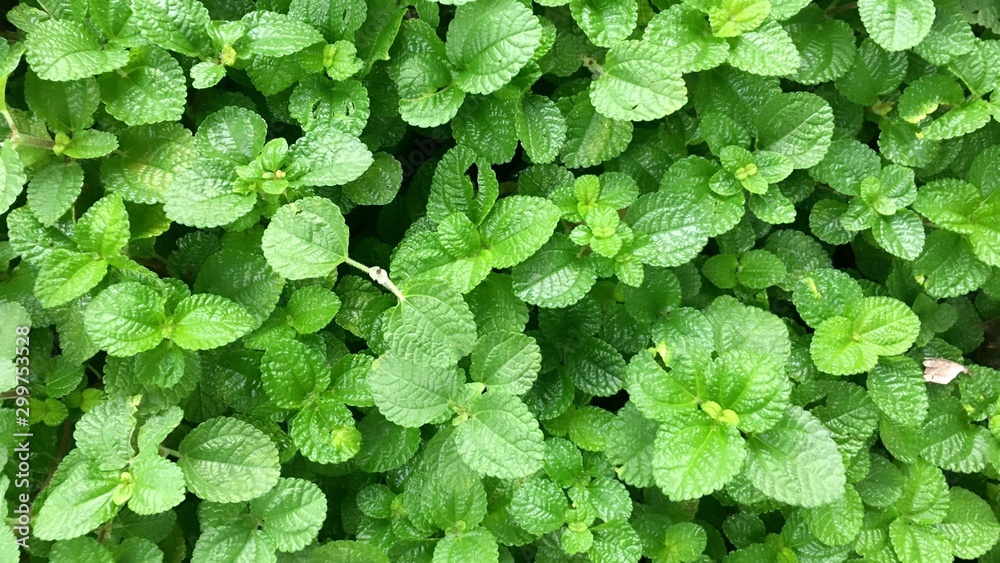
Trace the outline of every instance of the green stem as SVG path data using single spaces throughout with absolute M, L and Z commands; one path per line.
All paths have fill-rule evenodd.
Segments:
M 178 458 L 182 455 L 179 452 L 173 449 L 160 445 L 159 448 L 159 452 L 176 458 Z
M 405 298 L 397 286 L 390 279 L 387 271 L 377 266 L 370 267 L 366 265 L 354 260 L 349 257 L 345 257 L 345 263 L 367 273 L 371 279 L 389 291 L 401 301 L 405 301 Z
M 52 149 L 55 145 L 53 140 L 24 135 L 18 133 L 11 136 L 11 140 L 17 144 L 21 145 L 30 146 L 47 149 Z

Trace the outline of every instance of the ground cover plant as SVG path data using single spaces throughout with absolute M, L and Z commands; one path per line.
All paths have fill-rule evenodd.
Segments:
M 939 562 L 1000 559 L 1000 122 L 1000 8 L 991 0 L 412 0 L 23 0 L 8 10 L 0 55 L 3 127 L 0 165 L 0 446 L 4 459 L 0 560 L 71 562 L 586 562 Z

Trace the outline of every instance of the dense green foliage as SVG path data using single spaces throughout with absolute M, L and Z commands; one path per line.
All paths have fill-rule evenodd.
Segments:
M 1 478 L 0 560 L 79 562 L 615 563 L 816 562 L 938 563 L 960 558 L 1000 561 L 1000 96 L 1000 7 L 992 0 L 600 0 L 364 0 L 23 0 L 7 11 L 8 31 L 0 45 L 0 91 L 4 92 L 0 184 L 0 450 L 10 459 Z M 31 537 L 13 525 L 30 508 Z M 20 433 L 30 433 L 30 457 L 23 461 Z

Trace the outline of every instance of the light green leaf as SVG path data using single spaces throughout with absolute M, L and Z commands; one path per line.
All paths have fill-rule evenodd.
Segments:
M 514 395 L 521 395 L 530 389 L 540 371 L 542 358 L 540 348 L 533 338 L 523 334 L 511 332 L 489 332 L 478 340 L 472 353 L 469 371 L 471 379 L 485 384 L 490 391 L 505 392 Z
M 927 415 L 929 403 L 921 366 L 911 359 L 903 357 L 888 357 L 881 359 L 868 375 L 867 386 L 871 400 L 888 418 L 902 425 L 913 427 L 922 425 Z
M 36 280 L 34 292 L 40 303 L 47 308 L 62 305 L 87 293 L 101 282 L 107 273 L 108 265 L 106 260 L 82 253 L 63 249 L 53 249 L 44 259 Z
M 597 275 L 593 261 L 587 256 L 580 255 L 579 247 L 564 235 L 556 234 L 531 257 L 514 267 L 512 272 L 514 293 L 523 301 L 545 307 L 566 307 L 582 299 L 596 281 Z
M 942 230 L 935 230 L 927 235 L 924 251 L 913 263 L 913 273 L 930 296 L 937 298 L 957 297 L 979 288 L 986 280 L 990 273 L 989 267 L 976 258 L 974 251 L 970 242 L 962 236 Z
M 782 93 L 770 99 L 759 111 L 757 119 L 757 147 L 782 154 L 789 158 L 795 168 L 808 168 L 822 161 L 830 145 L 834 127 L 832 110 L 828 102 L 814 94 L 803 92 Z
M 320 286 L 306 286 L 295 291 L 289 299 L 286 308 L 292 319 L 290 323 L 300 334 L 308 334 L 317 332 L 329 324 L 339 310 L 341 303 L 336 293 Z
M 37 538 L 47 540 L 59 540 L 70 539 L 86 534 L 109 519 L 118 511 L 118 506 L 112 501 L 120 489 L 119 471 L 101 472 L 95 467 L 85 462 L 75 464 L 63 480 L 53 487 L 41 509 L 35 517 L 33 531 Z
M 844 465 L 836 444 L 827 429 L 811 414 L 798 407 L 789 407 L 784 417 L 776 426 L 764 432 L 752 435 L 748 440 L 748 448 L 746 474 L 750 481 L 767 496 L 788 504 L 806 507 L 814 507 L 833 502 L 843 497 L 846 482 Z
M 196 294 L 184 299 L 176 306 L 173 317 L 164 330 L 164 336 L 171 339 L 182 348 L 193 350 L 205 350 L 219 347 L 234 341 L 253 329 L 254 322 L 251 316 L 240 306 L 234 302 L 221 296 L 210 294 Z
M 261 362 L 261 379 L 267 395 L 275 405 L 281 408 L 300 408 L 310 397 L 323 391 L 328 387 L 330 380 L 330 370 L 325 358 L 321 352 L 299 341 L 290 339 L 277 342 L 266 350 Z
M 121 249 L 128 243 L 130 230 L 128 214 L 121 197 L 113 194 L 96 201 L 77 222 L 74 231 L 74 237 L 81 251 L 98 253 L 101 257 L 108 258 L 118 255 Z
M 242 19 L 246 27 L 246 36 L 249 47 L 255 54 L 275 57 L 292 54 L 316 43 L 323 41 L 323 37 L 316 29 L 309 25 L 284 14 L 264 10 L 252 12 Z
M 683 369 L 675 369 L 668 372 L 658 365 L 651 352 L 641 352 L 632 357 L 626 373 L 627 381 L 626 386 L 630 399 L 646 417 L 663 422 L 669 421 L 697 408 L 699 401 L 699 382 L 693 373 Z
M 858 0 L 858 11 L 867 31 L 874 41 L 887 50 L 892 51 L 901 51 L 913 47 L 921 42 L 930 31 L 935 18 L 935 8 L 933 0 Z
M 868 297 L 863 300 L 859 307 L 854 320 L 853 334 L 856 339 L 871 345 L 879 355 L 892 355 L 904 353 L 913 343 L 919 331 L 919 320 L 915 313 L 901 301 L 887 297 Z
M 516 488 L 513 493 L 510 506 L 511 515 L 520 527 L 535 535 L 543 535 L 559 529 L 565 523 L 565 513 L 569 505 L 565 494 L 561 487 L 547 479 L 539 478 L 526 481 L 523 485 Z
M 458 293 L 449 286 L 435 280 L 409 282 L 402 290 L 405 300 L 400 302 L 384 319 L 384 330 L 387 343 L 393 352 L 404 358 L 414 359 L 425 365 L 450 366 L 473 350 L 476 339 L 475 323 L 469 307 Z
M 180 443 L 178 464 L 183 471 L 188 489 L 203 499 L 216 502 L 240 502 L 255 498 L 270 490 L 278 481 L 280 473 L 277 448 L 264 433 L 243 421 L 228 417 L 217 417 L 202 423 L 188 434 Z
M 289 157 L 292 162 L 290 166 L 290 174 L 300 183 L 307 186 L 335 186 L 345 184 L 360 177 L 373 163 L 372 154 L 364 144 L 357 138 L 348 134 L 333 126 L 324 126 L 310 129 L 289 149 Z
M 290 553 L 301 550 L 314 541 L 325 520 L 327 513 L 327 498 L 315 483 L 303 479 L 293 478 L 282 478 L 266 493 L 249 501 L 250 514 L 261 521 L 261 530 L 264 536 L 278 551 Z
M 679 266 L 693 259 L 706 245 L 710 232 L 709 217 L 710 209 L 692 195 L 685 197 L 665 192 L 659 192 L 641 196 L 629 209 L 624 222 L 630 225 L 637 236 L 633 254 L 645 263 L 656 266 L 667 267 Z
M 752 31 L 761 25 L 771 12 L 771 3 L 767 0 L 722 0 L 711 7 L 708 12 L 708 18 L 712 28 L 713 35 L 717 37 L 735 37 L 745 32 Z
M 891 254 L 906 260 L 913 260 L 920 256 L 924 246 L 925 234 L 923 223 L 916 213 L 908 209 L 900 209 L 893 215 L 880 217 L 873 228 L 872 233 L 878 245 Z
M 135 452 L 131 444 L 131 438 L 136 424 L 135 417 L 136 407 L 122 398 L 101 402 L 83 415 L 76 425 L 73 436 L 77 446 L 93 465 L 103 471 L 120 470 L 129 464 Z
M 205 293 L 219 295 L 233 301 L 244 308 L 254 321 L 255 328 L 264 322 L 274 309 L 281 295 L 285 282 L 268 264 L 261 254 L 232 249 L 225 249 L 207 257 L 198 271 L 193 288 L 195 293 Z
M 125 66 L 128 61 L 128 53 L 123 47 L 111 45 L 102 48 L 101 38 L 95 30 L 75 21 L 55 19 L 48 19 L 33 27 L 27 35 L 25 41 L 26 53 L 25 57 L 34 72 L 42 79 L 56 81 L 69 81 L 105 73 Z
M 761 432 L 776 425 L 784 415 L 789 403 L 788 398 L 791 391 L 791 386 L 783 370 L 773 362 L 773 355 L 737 350 L 730 350 L 721 353 L 715 363 L 709 398 L 717 402 L 722 408 L 734 411 L 738 417 L 737 427 L 744 432 Z
M 541 26 L 531 10 L 515 0 L 486 0 L 463 5 L 456 9 L 454 19 L 449 23 L 446 40 L 447 57 L 456 68 L 455 83 L 461 90 L 476 94 L 489 94 L 510 81 L 531 58 L 540 44 Z
M 786 27 L 801 58 L 801 64 L 793 76 L 794 81 L 805 84 L 816 84 L 835 80 L 847 73 L 854 63 L 857 55 L 854 31 L 846 22 L 834 19 L 829 19 L 819 24 L 791 24 Z
M 74 161 L 62 163 L 53 163 L 43 168 L 34 174 L 28 184 L 27 191 L 28 204 L 35 217 L 45 226 L 50 226 L 60 219 L 73 205 L 82 190 L 84 182 L 84 174 L 80 164 Z
M 262 241 L 263 253 L 269 264 L 281 276 L 291 279 L 301 279 L 326 276 L 347 258 L 349 232 L 340 209 L 328 199 L 317 197 L 308 197 L 283 206 L 274 215 L 264 233 Z
M 394 353 L 389 353 L 376 360 L 368 377 L 368 384 L 379 411 L 390 421 L 402 426 L 417 428 L 428 423 L 443 420 L 450 411 L 452 400 L 458 397 L 465 377 L 453 367 L 442 369 L 438 366 L 426 366 L 399 356 Z
M 908 66 L 906 54 L 901 52 L 887 51 L 870 38 L 865 38 L 858 47 L 858 55 L 849 71 L 836 80 L 836 88 L 848 99 L 854 103 L 866 106 L 874 105 L 879 97 L 896 89 L 902 81 Z
M 20 194 L 27 179 L 19 156 L 15 149 L 14 143 L 5 143 L 0 150 L 0 214 L 6 213 Z
M 120 147 L 118 151 L 101 160 L 101 180 L 107 190 L 119 194 L 127 201 L 150 204 L 164 202 L 166 193 L 175 175 L 188 166 L 195 150 L 192 134 L 178 122 L 125 129 L 118 133 Z
M 662 49 L 651 43 L 635 41 L 624 41 L 617 44 L 608 52 L 600 75 L 593 84 L 590 93 L 592 102 L 596 110 L 603 115 L 612 119 L 636 121 L 646 121 L 659 119 L 681 108 L 687 101 L 686 89 L 679 70 L 664 63 L 665 55 Z
M 210 21 L 209 11 L 198 0 L 132 0 L 132 10 L 137 24 L 145 38 L 154 45 L 192 57 L 207 56 L 212 54 L 211 41 L 207 31 Z
M 903 562 L 947 563 L 953 561 L 950 543 L 945 535 L 939 530 L 933 527 L 910 523 L 903 519 L 898 519 L 889 524 L 889 533 L 894 551 Z
M 444 43 L 437 36 L 435 31 L 424 21 L 410 19 L 401 27 L 400 44 L 406 48 L 405 53 L 389 67 L 390 74 L 397 85 L 399 93 L 399 112 L 403 120 L 411 125 L 419 127 L 432 127 L 446 123 L 456 115 L 467 93 L 454 84 L 452 77 L 453 66 L 448 61 Z
M 352 201 L 360 205 L 387 205 L 395 198 L 400 189 L 402 181 L 402 166 L 396 158 L 386 152 L 378 152 L 373 155 L 373 163 L 361 176 L 344 185 L 344 194 Z
M 671 500 L 679 501 L 696 499 L 720 489 L 743 469 L 743 463 L 746 456 L 746 444 L 736 427 L 726 423 L 714 421 L 702 411 L 696 409 L 686 416 L 674 419 L 662 425 L 657 436 L 653 461 L 653 474 L 657 484 Z
M 165 323 L 165 314 L 163 301 L 159 293 L 141 283 L 129 281 L 111 286 L 99 293 L 90 303 L 84 313 L 84 317 L 87 333 L 97 345 L 113 356 L 130 356 L 157 346 L 163 338 L 162 328 Z
M 499 200 L 484 220 L 480 228 L 483 246 L 492 252 L 494 268 L 507 268 L 517 265 L 536 253 L 550 237 L 560 217 L 559 209 L 548 200 L 532 196 L 514 195 Z
M 362 436 L 355 426 L 355 422 L 351 411 L 340 401 L 325 393 L 316 400 L 306 404 L 292 420 L 289 426 L 289 434 L 305 458 L 320 464 L 332 464 L 341 463 L 354 457 L 360 451 Z
M 620 155 L 628 146 L 632 139 L 633 125 L 630 121 L 616 120 L 608 118 L 596 111 L 587 93 L 581 93 L 572 99 L 572 105 L 567 113 L 565 106 L 559 105 L 566 115 L 567 125 L 567 136 L 560 155 L 561 162 L 570 168 L 579 168 L 597 165 Z
M 805 523 L 810 532 L 825 544 L 834 546 L 851 544 L 857 538 L 863 522 L 864 514 L 864 506 L 861 498 L 853 486 L 847 485 L 843 498 L 832 503 L 810 508 L 804 509 L 803 514 Z
M 154 46 L 145 46 L 131 51 L 129 64 L 120 70 L 100 76 L 101 97 L 109 114 L 131 126 L 179 120 L 184 112 L 187 89 L 183 72 L 179 63 L 167 52 Z
M 529 95 L 522 98 L 521 111 L 517 114 L 516 131 L 521 144 L 531 161 L 537 164 L 543 164 L 550 163 L 557 158 L 565 140 L 567 129 L 566 119 L 552 100 L 543 96 Z
M 186 491 L 183 472 L 176 464 L 160 456 L 156 453 L 142 453 L 133 462 L 130 469 L 133 477 L 133 491 L 128 503 L 130 509 L 137 514 L 144 515 L 159 514 L 176 506 L 184 500 Z
M 728 59 L 730 46 L 724 38 L 713 36 L 704 14 L 685 4 L 681 3 L 672 5 L 653 16 L 648 24 L 643 39 L 666 50 L 664 62 L 683 73 L 707 70 L 718 66 Z
M 570 0 L 570 8 L 573 18 L 591 42 L 600 47 L 611 47 L 628 37 L 636 26 L 638 14 L 637 3 L 633 0 Z
M 468 419 L 458 425 L 455 436 L 458 451 L 464 461 L 473 469 L 487 475 L 504 479 L 513 479 L 525 477 L 541 469 L 544 455 L 543 435 L 535 419 L 521 400 L 514 396 L 500 391 L 489 391 L 474 399 L 468 406 Z
M 65 540 L 57 542 L 53 545 L 49 556 L 51 560 L 63 563 L 115 563 L 115 559 L 107 547 L 91 537 L 79 537 L 71 540 Z M 15 546 L 15 557 L 12 561 L 18 560 L 17 549 Z
M 943 522 L 934 526 L 942 531 L 952 545 L 952 552 L 957 558 L 970 559 L 983 556 L 997 541 L 1000 534 L 1000 526 L 988 503 L 974 493 L 959 487 L 952 487 L 949 491 L 949 508 Z
M 239 193 L 233 190 L 237 175 L 228 162 L 217 159 L 201 159 L 193 162 L 190 167 L 173 176 L 164 196 L 165 201 L 164 210 L 168 218 L 181 224 L 203 228 L 212 228 L 230 223 L 244 216 L 252 210 L 257 198 L 255 193 Z
M 264 146 L 267 132 L 267 123 L 256 113 L 243 107 L 227 106 L 207 116 L 200 124 L 195 139 L 199 154 L 207 158 L 227 161 L 237 165 L 246 165 L 256 158 Z
M 485 563 L 497 563 L 499 559 L 499 550 L 496 539 L 485 529 L 477 528 L 456 534 L 447 534 L 435 545 L 432 563 L 462 563 L 470 561 L 475 561 Z
M 789 34 L 777 22 L 769 21 L 755 30 L 744 33 L 730 42 L 731 48 L 728 62 L 733 66 L 746 72 L 766 76 L 778 76 L 796 73 L 800 65 L 800 56 Z
M 43 119 L 52 131 L 68 133 L 83 130 L 93 125 L 93 115 L 100 102 L 99 90 L 95 79 L 91 78 L 69 81 L 56 82 L 39 78 L 34 72 L 26 72 L 24 79 L 24 98 L 32 112 Z

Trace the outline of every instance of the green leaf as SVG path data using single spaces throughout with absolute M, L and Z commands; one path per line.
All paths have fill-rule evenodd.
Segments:
M 13 143 L 5 143 L 0 150 L 0 214 L 6 213 L 20 194 L 27 179 L 19 156 Z
M 600 76 L 593 84 L 590 95 L 595 109 L 604 116 L 614 119 L 636 121 L 646 121 L 659 119 L 680 109 L 687 101 L 686 90 L 679 71 L 663 62 L 665 58 L 663 50 L 654 44 L 636 41 L 624 41 L 615 45 L 607 54 Z
M 398 110 L 403 120 L 411 125 L 421 127 L 432 127 L 446 123 L 458 113 L 467 93 L 454 84 L 452 77 L 453 66 L 448 60 L 444 44 L 428 24 L 420 20 L 407 20 L 401 29 L 400 44 L 408 47 L 406 53 L 390 66 L 389 71 L 398 88 L 399 94 Z
M 227 161 L 215 159 L 201 159 L 193 162 L 190 168 L 184 170 L 174 176 L 164 196 L 165 202 L 164 210 L 168 218 L 181 224 L 204 228 L 212 228 L 230 223 L 244 216 L 252 210 L 257 198 L 254 193 L 239 193 L 233 190 L 237 176 Z
M 296 340 L 281 340 L 267 349 L 261 361 L 261 379 L 267 395 L 275 405 L 281 408 L 300 408 L 310 397 L 323 391 L 328 387 L 330 381 L 329 368 L 325 358 L 321 352 Z
M 645 263 L 656 266 L 669 267 L 677 266 L 688 262 L 704 248 L 709 235 L 709 210 L 703 203 L 692 196 L 682 197 L 666 192 L 659 192 L 642 196 L 629 208 L 624 222 L 630 225 L 636 235 L 636 244 L 633 250 L 634 255 Z
M 93 125 L 93 115 L 100 103 L 100 99 L 96 81 L 92 78 L 57 82 L 40 79 L 34 72 L 26 72 L 24 79 L 24 96 L 29 108 L 46 122 L 51 129 L 60 132 L 68 133 L 85 129 Z
M 80 250 L 86 252 L 95 252 L 103 258 L 110 258 L 118 255 L 123 247 L 128 243 L 130 230 L 128 214 L 121 196 L 111 195 L 96 201 L 77 222 L 75 228 L 74 237 L 78 244 Z
M 579 168 L 593 166 L 618 156 L 627 148 L 632 138 L 633 126 L 631 122 L 611 119 L 597 112 L 587 94 L 582 93 L 572 99 L 573 104 L 568 111 L 561 104 L 560 108 L 566 113 L 567 135 L 560 156 L 561 161 L 569 168 Z
M 750 481 L 767 496 L 788 504 L 806 507 L 814 507 L 833 502 L 843 497 L 846 480 L 844 467 L 839 451 L 828 430 L 811 414 L 797 407 L 789 407 L 783 419 L 774 427 L 766 431 L 752 435 L 748 440 L 748 448 L 746 474 Z
M 183 473 L 179 466 L 155 453 L 142 453 L 133 461 L 130 469 L 133 477 L 133 492 L 128 504 L 130 509 L 137 514 L 144 515 L 159 514 L 176 506 L 184 500 L 186 491 Z
M 457 143 L 474 149 L 480 162 L 484 164 L 509 162 L 513 159 L 517 144 L 516 124 L 518 104 L 518 100 L 502 99 L 498 96 L 490 96 L 480 99 L 476 99 L 476 103 L 464 104 L 452 122 L 452 131 Z
M 421 443 L 420 430 L 413 428 L 407 428 L 396 425 L 377 414 L 373 413 L 366 416 L 358 425 L 358 429 L 361 435 L 361 448 L 353 460 L 362 471 L 372 473 L 385 472 L 399 468 L 412 458 L 417 451 Z
M 805 523 L 810 532 L 818 539 L 828 545 L 849 545 L 857 538 L 862 526 L 864 515 L 864 507 L 861 498 L 853 486 L 848 485 L 845 489 L 845 493 L 842 499 L 829 504 L 805 509 L 803 513 Z
M 192 57 L 208 56 L 212 54 L 211 41 L 207 31 L 210 21 L 209 11 L 198 0 L 132 0 L 132 9 L 136 22 L 144 37 L 154 45 Z
M 523 528 L 530 533 L 537 535 L 543 535 L 559 529 L 565 523 L 565 513 L 568 506 L 566 496 L 562 488 L 548 479 L 539 478 L 527 480 L 522 486 L 515 488 L 512 496 L 510 508 L 511 514 L 519 526 Z
M 326 40 L 331 43 L 340 39 L 351 39 L 364 22 L 368 11 L 365 3 L 353 0 L 342 1 L 320 0 L 292 0 L 289 5 L 288 12 L 289 16 L 309 24 L 322 32 Z
M 315 333 L 328 325 L 332 320 L 341 306 L 341 302 L 334 292 L 319 286 L 306 286 L 295 291 L 289 299 L 286 308 L 292 319 L 290 324 L 301 334 Z
M 402 167 L 397 159 L 388 153 L 381 152 L 373 154 L 373 163 L 361 176 L 349 182 L 344 185 L 344 194 L 354 202 L 360 205 L 385 205 L 390 203 L 396 196 L 400 189 L 402 181 Z
M 390 421 L 401 426 L 417 428 L 427 423 L 443 420 L 451 410 L 451 401 L 458 397 L 465 377 L 454 368 L 441 369 L 437 366 L 427 366 L 389 352 L 376 360 L 368 377 L 368 384 L 379 411 Z
M 666 51 L 665 58 L 677 70 L 683 73 L 707 70 L 718 66 L 727 60 L 730 46 L 726 39 L 712 35 L 709 23 L 701 12 L 685 4 L 674 4 L 656 14 L 649 22 L 644 33 L 644 39 L 652 44 L 662 47 Z
M 764 289 L 778 284 L 784 280 L 787 274 L 784 264 L 776 255 L 764 250 L 751 250 L 743 255 L 740 259 L 739 269 L 735 274 L 741 285 L 754 289 Z
M 472 380 L 481 382 L 492 392 L 505 392 L 514 395 L 522 395 L 531 388 L 541 368 L 542 356 L 539 346 L 532 337 L 523 334 L 510 332 L 489 332 L 478 340 L 472 352 L 469 373 Z
M 203 499 L 216 502 L 240 502 L 255 498 L 274 488 L 280 474 L 277 448 L 264 433 L 243 421 L 228 417 L 217 417 L 202 423 L 188 434 L 180 443 L 178 464 L 182 470 L 189 490 Z
M 372 154 L 360 140 L 332 126 L 310 129 L 290 148 L 289 153 L 295 178 L 300 183 L 307 186 L 335 186 L 345 184 L 360 177 L 373 163 Z
M 752 31 L 761 25 L 771 12 L 771 3 L 766 0 L 725 0 L 717 3 L 709 9 L 708 15 L 713 35 L 717 37 L 735 37 L 745 32 Z
M 895 509 L 903 516 L 918 524 L 934 524 L 942 522 L 946 516 L 949 504 L 948 485 L 941 470 L 925 462 L 921 461 L 904 467 L 905 481 L 900 498 L 895 504 Z
M 246 37 L 248 41 L 248 46 L 255 54 L 269 56 L 280 56 L 292 54 L 316 43 L 323 41 L 322 35 L 314 27 L 283 14 L 265 10 L 252 12 L 243 18 L 243 22 L 246 27 Z
M 459 294 L 443 283 L 433 280 L 409 282 L 402 290 L 405 298 L 384 319 L 385 340 L 393 351 L 403 357 L 416 359 L 425 365 L 449 366 L 470 353 L 474 348 L 476 337 L 475 323 L 468 306 Z
M 129 464 L 135 452 L 131 444 L 131 438 L 136 424 L 135 417 L 135 406 L 124 400 L 120 399 L 101 402 L 82 416 L 74 430 L 73 436 L 79 450 L 99 469 L 103 471 L 120 470 Z
M 44 80 L 61 81 L 71 81 L 111 71 L 125 66 L 128 61 L 128 54 L 124 48 L 112 45 L 102 49 L 101 38 L 96 31 L 75 21 L 51 19 L 39 23 L 32 28 L 25 39 L 26 59 L 35 73 Z
M 289 434 L 305 458 L 320 464 L 334 464 L 344 462 L 358 454 L 361 446 L 362 436 L 355 426 L 354 418 L 350 410 L 340 401 L 325 393 L 317 399 L 305 405 L 289 424 Z
M 197 294 L 184 299 L 176 307 L 172 318 L 164 330 L 164 334 L 182 348 L 193 350 L 204 350 L 220 347 L 236 340 L 251 330 L 254 324 L 252 317 L 240 306 L 234 302 L 221 296 L 210 294 Z
M 927 235 L 924 251 L 913 263 L 913 273 L 930 296 L 937 298 L 957 297 L 979 288 L 986 280 L 990 272 L 989 267 L 977 259 L 971 244 L 968 240 L 959 235 L 942 230 L 935 230 Z
M 514 0 L 488 0 L 460 6 L 456 9 L 454 19 L 449 23 L 446 40 L 447 59 L 456 67 L 455 84 L 464 91 L 475 94 L 489 94 L 510 81 L 532 57 L 540 42 L 541 27 L 537 19 L 528 8 Z
M 702 411 L 690 411 L 690 414 L 661 425 L 657 436 L 653 458 L 653 474 L 657 484 L 671 500 L 679 501 L 696 499 L 720 489 L 742 470 L 746 453 L 746 443 L 736 428 L 728 423 L 715 421 Z
M 816 328 L 810 347 L 810 354 L 818 369 L 824 372 L 836 375 L 845 375 L 864 372 L 875 366 L 878 360 L 878 352 L 875 347 L 855 339 L 853 322 L 848 318 L 841 316 L 834 316 L 826 319 Z
M 877 244 L 892 255 L 908 260 L 913 260 L 920 256 L 924 246 L 925 236 L 924 227 L 920 217 L 914 212 L 907 209 L 900 209 L 894 215 L 880 217 L 871 231 Z
M 109 114 L 131 126 L 179 120 L 184 110 L 186 99 L 186 85 L 181 66 L 169 53 L 156 47 L 148 46 L 131 50 L 129 64 L 120 70 L 102 75 L 99 79 L 102 100 Z
M 988 503 L 974 493 L 959 487 L 951 487 L 949 491 L 949 505 L 947 514 L 942 522 L 934 526 L 941 530 L 952 545 L 952 552 L 957 558 L 970 559 L 982 556 L 994 546 L 1000 536 L 1000 526 Z
M 112 501 L 121 486 L 118 471 L 104 472 L 87 463 L 76 463 L 60 482 L 52 488 L 34 522 L 34 533 L 39 539 L 50 540 L 62 540 L 75 538 L 89 532 L 111 518 L 117 512 L 118 506 Z
M 45 226 L 50 226 L 60 219 L 73 205 L 83 188 L 84 180 L 83 170 L 77 162 L 72 161 L 64 163 L 52 163 L 34 174 L 27 187 L 28 204 L 35 217 Z
M 496 539 L 485 529 L 474 529 L 456 534 L 448 534 L 438 542 L 434 549 L 432 563 L 462 563 L 468 561 L 474 561 L 486 563 L 495 563 L 499 561 L 499 552 Z
M 251 500 L 249 504 L 251 515 L 261 521 L 261 530 L 264 536 L 278 551 L 290 553 L 299 551 L 314 541 L 327 516 L 327 498 L 318 486 L 312 482 L 296 478 L 282 478 L 268 491 L 262 495 Z
M 871 400 L 890 420 L 906 426 L 915 427 L 923 424 L 928 412 L 928 398 L 922 368 L 913 360 L 903 357 L 888 357 L 881 359 L 868 375 L 867 386 Z
M 711 387 L 708 396 L 719 404 L 722 408 L 732 410 L 738 417 L 737 427 L 744 432 L 760 432 L 772 427 L 779 422 L 785 413 L 791 388 L 785 373 L 773 363 L 773 356 L 766 354 L 729 350 L 721 353 L 715 363 Z
M 764 310 L 743 304 L 729 296 L 723 296 L 715 299 L 704 313 L 711 327 L 715 351 L 720 355 L 728 351 L 742 351 L 770 355 L 777 364 L 784 364 L 790 356 L 791 345 L 788 336 L 788 331 L 780 318 Z
M 919 331 L 919 319 L 903 302 L 889 297 L 869 297 L 864 299 L 858 308 L 854 322 L 853 333 L 855 338 L 868 344 L 880 355 L 892 355 L 904 353 L 913 343 Z
M 684 369 L 675 369 L 668 372 L 658 365 L 651 353 L 639 353 L 634 356 L 629 363 L 626 374 L 627 380 L 626 386 L 630 399 L 646 417 L 663 422 L 669 421 L 695 409 L 699 403 L 698 391 L 699 381 L 695 375 Z
M 109 549 L 92 537 L 80 537 L 75 539 L 56 542 L 52 547 L 50 558 L 53 560 L 68 563 L 81 563 L 85 562 L 104 563 L 114 563 L 115 560 Z
M 506 479 L 513 479 L 525 477 L 541 469 L 544 453 L 543 436 L 537 422 L 520 399 L 500 391 L 489 391 L 474 399 L 468 406 L 468 419 L 457 426 L 455 438 L 459 453 L 470 468 L 490 476 Z
M 157 346 L 163 338 L 162 330 L 166 321 L 163 300 L 157 292 L 145 285 L 129 281 L 110 286 L 98 294 L 90 303 L 84 313 L 84 317 L 87 333 L 96 344 L 113 356 L 130 356 Z
M 806 84 L 816 84 L 835 80 L 845 75 L 855 62 L 857 55 L 854 32 L 850 25 L 840 20 L 830 19 L 818 24 L 790 24 L 786 28 L 801 57 L 801 63 L 793 78 L 796 82 Z
M 187 166 L 193 154 L 194 145 L 191 133 L 179 123 L 166 123 L 126 129 L 118 133 L 121 148 L 101 161 L 101 180 L 107 190 L 120 194 L 125 200 L 140 203 L 162 203 L 174 176 Z
M 858 55 L 852 67 L 841 77 L 836 80 L 836 87 L 847 99 L 856 104 L 868 106 L 875 104 L 879 97 L 895 90 L 901 83 L 907 70 L 907 58 L 905 53 L 886 50 L 870 38 L 865 38 L 858 47 Z
M 808 168 L 822 161 L 830 145 L 834 126 L 832 110 L 828 102 L 814 94 L 802 92 L 780 94 L 772 98 L 759 110 L 757 121 L 757 147 L 782 154 L 790 160 L 795 168 Z
M 105 259 L 63 249 L 54 249 L 44 259 L 35 284 L 34 293 L 43 307 L 55 307 L 69 302 L 85 294 L 98 285 L 104 279 L 109 265 Z
M 788 32 L 776 22 L 768 21 L 755 30 L 744 33 L 730 42 L 731 48 L 728 62 L 733 66 L 746 72 L 766 76 L 778 76 L 795 73 L 800 67 L 800 56 Z
M 480 228 L 483 246 L 492 252 L 493 268 L 507 268 L 519 264 L 537 252 L 550 237 L 560 217 L 560 213 L 557 207 L 549 201 L 538 197 L 515 195 L 499 200 L 484 220 Z
M 206 61 L 195 65 L 190 69 L 190 73 L 192 81 L 192 88 L 199 89 L 207 89 L 217 84 L 226 76 L 226 70 L 224 66 Z
M 291 279 L 301 279 L 326 276 L 347 258 L 349 232 L 342 214 L 338 206 L 327 199 L 317 197 L 308 197 L 283 206 L 274 215 L 264 233 L 262 241 L 263 253 L 269 264 L 279 275 Z
M 587 256 L 580 255 L 579 247 L 564 235 L 556 234 L 532 256 L 514 267 L 512 274 L 514 291 L 518 298 L 529 303 L 545 307 L 564 307 L 579 301 L 590 289 L 598 277 L 592 260 Z
M 866 29 L 874 41 L 887 50 L 892 51 L 899 51 L 911 48 L 920 43 L 930 31 L 935 18 L 935 7 L 932 0 L 858 0 L 858 10 Z
M 638 11 L 636 2 L 632 0 L 569 0 L 570 8 L 573 18 L 592 43 L 600 47 L 611 47 L 625 39 L 631 34 L 637 23 Z
M 264 257 L 258 254 L 232 249 L 225 249 L 207 257 L 199 269 L 193 288 L 196 293 L 215 294 L 231 300 L 242 307 L 253 319 L 253 329 L 263 323 L 274 309 L 281 295 L 285 282 L 267 263 Z
M 889 533 L 894 551 L 902 561 L 918 561 L 930 563 L 946 563 L 952 560 L 951 547 L 947 538 L 941 531 L 933 527 L 910 523 L 903 519 L 897 519 L 890 524 Z
M 557 158 L 565 140 L 567 129 L 566 119 L 552 100 L 542 96 L 530 95 L 522 98 L 521 112 L 517 114 L 516 132 L 521 144 L 531 161 L 538 164 L 551 163 Z
M 206 117 L 199 126 L 195 139 L 198 150 L 203 157 L 227 161 L 239 165 L 247 165 L 260 153 L 265 143 L 267 128 L 266 122 L 256 112 L 237 106 L 226 106 Z

